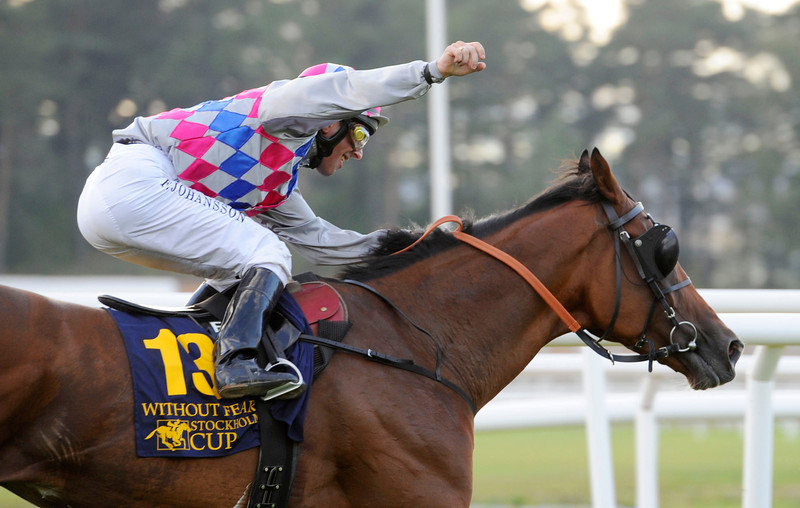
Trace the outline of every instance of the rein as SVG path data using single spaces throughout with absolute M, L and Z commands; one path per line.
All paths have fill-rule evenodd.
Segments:
M 439 219 L 430 226 L 420 238 L 410 245 L 394 254 L 401 253 L 411 249 L 440 226 L 446 223 L 456 223 L 457 229 L 451 233 L 457 239 L 485 253 L 507 265 L 523 278 L 552 309 L 566 326 L 597 354 L 613 362 L 648 362 L 648 370 L 652 372 L 652 365 L 655 360 L 665 358 L 673 354 L 695 350 L 696 327 L 689 321 L 677 321 L 675 311 L 666 300 L 665 294 L 689 285 L 691 281 L 687 279 L 662 291 L 656 281 L 645 278 L 638 256 L 635 252 L 631 251 L 633 257 L 642 278 L 646 281 L 656 297 L 651 308 L 640 339 L 635 346 L 640 347 L 646 343 L 650 345 L 648 353 L 621 355 L 613 354 L 600 344 L 569 312 L 532 272 L 516 259 L 503 251 L 475 237 L 463 232 L 463 223 L 457 216 L 449 215 Z M 640 202 L 629 211 L 619 219 L 610 207 L 603 207 L 610 220 L 608 227 L 619 233 L 615 239 L 615 247 L 617 275 L 616 301 L 614 313 L 610 324 L 600 341 L 609 335 L 618 315 L 621 295 L 621 265 L 619 243 L 619 238 L 628 235 L 623 226 L 644 210 Z M 673 323 L 673 328 L 670 333 L 670 344 L 657 349 L 653 347 L 652 341 L 646 337 L 646 331 L 652 319 L 658 301 L 664 306 L 667 316 Z M 683 348 L 672 341 L 675 330 L 684 325 L 691 327 L 694 332 L 694 337 L 687 348 Z
M 666 299 L 665 295 L 692 284 L 689 278 L 663 289 L 658 284 L 659 280 L 637 249 L 646 243 L 639 236 L 632 241 L 624 226 L 644 210 L 642 204 L 638 203 L 620 218 L 608 203 L 602 203 L 609 222 L 606 226 L 615 233 L 614 243 L 616 263 L 616 285 L 615 306 L 609 326 L 599 339 L 594 338 L 588 330 L 580 325 L 572 315 L 531 271 L 511 255 L 473 236 L 463 232 L 463 223 L 459 217 L 452 215 L 444 216 L 433 223 L 414 243 L 391 255 L 400 254 L 411 249 L 443 224 L 455 223 L 458 228 L 450 233 L 457 239 L 485 253 L 508 266 L 524 279 L 557 315 L 570 331 L 574 333 L 594 352 L 613 362 L 648 362 L 648 370 L 652 372 L 653 362 L 675 354 L 693 351 L 696 347 L 697 329 L 692 322 L 677 320 L 675 311 Z M 646 344 L 650 345 L 647 353 L 619 355 L 611 353 L 599 343 L 610 335 L 618 316 L 621 302 L 621 242 L 625 244 L 643 281 L 649 286 L 655 297 L 649 311 L 640 339 L 634 347 L 639 348 Z M 443 384 L 454 391 L 466 401 L 475 415 L 476 409 L 473 400 L 461 388 L 441 376 L 442 353 L 441 348 L 431 333 L 418 325 L 384 295 L 367 284 L 353 280 L 346 279 L 341 282 L 361 287 L 379 297 L 396 312 L 418 330 L 430 337 L 436 346 L 436 366 L 434 372 L 417 365 L 411 360 L 394 358 L 372 350 L 365 350 L 312 337 L 305 339 L 318 344 L 359 354 L 380 363 L 420 374 Z M 659 302 L 664 308 L 666 316 L 673 324 L 668 345 L 656 349 L 646 334 Z M 694 335 L 687 347 L 683 348 L 673 341 L 674 332 L 682 326 L 690 326 Z
M 439 219 L 428 228 L 419 239 L 407 247 L 394 254 L 399 254 L 414 247 L 437 228 L 446 223 L 455 223 L 459 229 L 452 232 L 453 236 L 459 240 L 470 245 L 504 263 L 515 271 L 528 282 L 567 326 L 571 331 L 577 333 L 582 328 L 574 318 L 567 310 L 543 284 L 540 280 L 521 263 L 513 257 L 499 249 L 477 238 L 463 232 L 463 224 L 459 216 L 449 215 Z

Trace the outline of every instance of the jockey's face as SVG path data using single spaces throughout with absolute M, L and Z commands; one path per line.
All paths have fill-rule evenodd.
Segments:
M 343 167 L 344 162 L 352 158 L 359 160 L 363 157 L 363 149 L 355 149 L 353 136 L 351 132 L 340 141 L 334 148 L 330 155 L 322 159 L 318 167 L 316 168 L 318 172 L 324 176 L 330 176 Z M 340 128 L 342 122 L 336 122 L 322 129 L 322 134 L 326 137 L 333 136 Z

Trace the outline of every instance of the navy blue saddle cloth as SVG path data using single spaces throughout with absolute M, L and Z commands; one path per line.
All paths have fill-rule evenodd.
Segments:
M 233 399 L 218 399 L 213 380 L 213 339 L 205 329 L 188 317 L 170 316 L 152 316 L 107 309 L 121 331 L 127 350 L 133 378 L 135 431 L 138 455 L 144 457 L 217 457 L 231 454 L 259 445 L 256 404 L 253 398 Z M 286 357 L 299 368 L 309 389 L 298 399 L 273 402 L 269 410 L 275 419 L 288 425 L 288 438 L 302 443 L 304 425 L 314 368 L 313 346 L 305 342 L 297 342 L 286 351 Z M 304 334 L 311 334 L 311 330 L 301 308 L 291 294 L 284 292 L 276 309 Z

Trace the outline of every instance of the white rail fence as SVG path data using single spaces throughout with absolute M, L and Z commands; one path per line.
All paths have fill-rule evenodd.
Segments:
M 660 421 L 744 420 L 744 445 L 742 503 L 743 508 L 761 508 L 772 506 L 773 449 L 775 418 L 800 419 L 800 356 L 783 354 L 787 346 L 800 345 L 800 290 L 700 290 L 701 294 L 746 345 L 746 355 L 739 361 L 736 380 L 728 385 L 706 392 L 689 391 L 681 376 L 656 363 L 653 374 L 648 374 L 645 364 L 610 363 L 584 347 L 577 353 L 557 351 L 540 353 L 519 377 L 476 416 L 476 430 L 539 426 L 552 426 L 584 423 L 586 427 L 593 507 L 599 508 L 616 507 L 616 501 L 610 430 L 611 421 L 633 421 L 636 434 L 636 498 L 638 508 L 658 507 L 658 434 Z M 180 305 L 188 299 L 189 294 L 172 278 L 31 277 L 0 275 L 0 283 L 34 291 L 49 297 L 97 307 L 96 294 L 107 293 L 154 305 Z M 555 388 L 564 389 L 564 379 L 574 379 L 579 374 L 583 379 L 577 393 L 548 396 Z M 581 346 L 576 336 L 559 337 L 551 346 Z
M 774 425 L 776 417 L 800 419 L 800 356 L 783 355 L 787 346 L 800 345 L 800 290 L 700 290 L 701 294 L 745 344 L 748 354 L 741 359 L 737 367 L 737 380 L 726 386 L 703 392 L 674 389 L 678 375 L 661 365 L 655 365 L 653 374 L 648 374 L 642 364 L 612 364 L 585 348 L 578 354 L 539 354 L 521 376 L 476 416 L 476 429 L 484 429 L 585 423 L 586 427 L 593 507 L 616 507 L 614 473 L 610 442 L 610 421 L 634 421 L 636 436 L 636 499 L 638 508 L 658 507 L 658 421 L 663 420 L 744 420 L 744 442 L 742 506 L 746 508 L 772 507 Z M 583 396 L 552 399 L 537 398 L 512 389 L 527 378 L 548 373 L 552 375 L 570 373 L 582 375 Z M 624 376 L 627 386 L 639 386 L 639 393 L 615 393 L 607 384 Z M 573 334 L 555 340 L 553 346 L 582 345 Z M 777 380 L 789 388 L 776 389 Z

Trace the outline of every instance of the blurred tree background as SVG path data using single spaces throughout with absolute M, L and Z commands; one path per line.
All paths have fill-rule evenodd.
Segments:
M 512 0 L 501 2 L 463 0 L 449 3 L 447 40 L 480 40 L 487 48 L 487 71 L 468 78 L 450 80 L 454 211 L 482 216 L 520 204 L 547 187 L 562 160 L 576 157 L 583 148 L 599 147 L 622 183 L 657 219 L 676 228 L 682 240 L 682 263 L 699 287 L 800 288 L 800 228 L 796 227 L 800 194 L 800 104 L 793 85 L 800 79 L 796 49 L 800 34 L 800 12 L 792 0 L 755 1 L 741 0 Z M 223 97 L 279 79 L 292 77 L 311 64 L 328 61 L 368 68 L 426 58 L 424 1 L 319 0 L 0 0 L 0 273 L 81 274 L 154 273 L 94 251 L 79 235 L 74 212 L 84 180 L 110 148 L 110 130 L 129 124 L 133 117 Z M 386 109 L 392 121 L 370 145 L 364 159 L 329 179 L 305 171 L 300 185 L 316 213 L 343 227 L 364 231 L 387 225 L 428 224 L 429 201 L 427 102 L 425 98 Z

